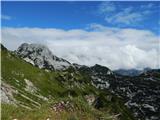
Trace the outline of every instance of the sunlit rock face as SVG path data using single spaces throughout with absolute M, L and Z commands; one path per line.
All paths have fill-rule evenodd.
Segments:
M 70 66 L 72 65 L 67 61 L 52 54 L 52 53 L 46 46 L 38 44 L 29 44 L 25 43 L 23 44 L 17 49 L 16 53 L 26 61 L 32 64 L 37 67 L 51 70 L 62 70 L 66 69 Z

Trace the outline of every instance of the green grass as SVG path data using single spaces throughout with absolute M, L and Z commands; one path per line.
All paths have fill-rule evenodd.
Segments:
M 1 52 L 2 58 L 1 60 L 2 64 L 2 80 L 6 83 L 16 88 L 17 91 L 18 89 L 18 93 L 19 93 L 23 94 L 32 99 L 38 101 L 38 102 L 43 101 L 42 99 L 40 100 L 37 96 L 25 91 L 26 84 L 24 79 L 31 81 L 38 90 L 38 94 L 42 96 L 48 97 L 48 96 L 52 97 L 56 97 L 65 91 L 65 89 L 61 84 L 59 81 L 55 80 L 55 78 L 57 74 L 54 72 L 46 72 L 35 67 L 34 67 L 28 63 L 27 63 L 21 59 L 10 53 L 6 51 L 4 52 L 5 51 Z M 24 101 L 28 103 L 30 101 L 27 101 L 21 97 L 19 96 L 22 96 L 18 94 L 14 96 L 19 100 L 20 100 Z
M 68 98 L 65 98 L 54 101 L 51 103 L 53 104 L 59 101 L 63 101 L 67 100 L 71 101 L 74 105 L 75 107 L 73 112 L 68 111 L 64 111 L 57 113 L 50 108 L 51 104 L 45 104 L 38 109 L 30 110 L 25 109 L 21 107 L 17 107 L 13 105 L 6 104 L 2 104 L 2 120 L 11 120 L 15 119 L 22 120 L 45 120 L 48 118 L 50 118 L 52 120 L 83 120 L 81 119 L 88 120 L 96 120 L 99 118 L 107 118 L 103 120 L 112 120 L 108 118 L 112 117 L 109 115 L 111 114 L 101 112 L 97 110 L 91 106 L 90 106 L 85 102 L 83 98 L 79 97 L 71 99 Z
M 103 105 L 103 108 L 101 108 L 101 111 L 106 111 L 111 114 L 121 114 L 119 118 L 119 119 L 124 120 L 135 120 L 135 118 L 133 116 L 131 111 L 125 106 L 124 107 L 124 103 L 122 99 L 114 95 L 109 92 L 105 91 L 104 93 L 104 91 L 100 91 L 100 92 L 99 96 Z
M 123 100 L 122 100 L 108 92 L 101 91 L 92 86 L 90 80 L 89 76 L 85 74 L 82 74 L 72 68 L 69 69 L 62 72 L 46 72 L 45 70 L 35 67 L 28 63 L 27 63 L 16 55 L 6 50 L 1 50 L 1 63 L 2 81 L 10 86 L 18 92 L 13 94 L 14 98 L 18 101 L 17 107 L 13 105 L 6 104 L 2 103 L 2 120 L 12 120 L 15 118 L 19 120 L 46 120 L 47 118 L 51 118 L 51 120 L 95 120 L 99 119 L 108 120 L 112 120 L 114 115 L 121 113 L 120 120 L 134 120 L 132 115 L 128 109 L 124 105 Z M 62 100 L 66 101 L 67 100 L 71 101 L 74 105 L 75 109 L 73 112 L 65 111 L 58 114 L 54 112 L 54 111 L 50 109 L 51 105 Z M 97 96 L 95 97 L 100 97 L 103 103 L 103 107 L 99 109 L 94 108 L 94 106 L 90 106 L 84 98 L 84 95 L 89 95 L 91 94 Z M 31 81 L 36 88 L 37 92 L 33 93 L 30 92 L 25 89 L 27 85 L 25 79 Z M 37 97 L 40 96 L 47 97 L 48 101 L 43 100 L 41 97 Z M 107 96 L 112 96 L 112 101 L 108 100 Z M 31 110 L 22 107 L 22 105 L 26 106 L 31 108 Z

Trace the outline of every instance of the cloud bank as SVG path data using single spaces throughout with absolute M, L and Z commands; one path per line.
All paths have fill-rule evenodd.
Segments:
M 76 63 L 84 65 L 88 65 L 90 66 L 96 64 L 100 64 L 108 67 L 111 69 L 117 69 L 122 68 L 129 69 L 131 68 L 142 69 L 146 67 L 159 68 L 160 59 L 159 42 L 159 37 L 151 32 L 152 31 L 133 29 L 123 29 L 111 28 L 96 24 L 92 24 L 89 29 L 85 30 L 80 29 L 66 30 L 50 28 L 51 29 L 39 28 L 2 28 L 2 42 L 8 49 L 13 50 L 17 49 L 18 46 L 24 42 L 29 43 L 39 43 L 48 46 L 53 53 L 54 54 L 60 57 L 62 57 L 73 63 Z

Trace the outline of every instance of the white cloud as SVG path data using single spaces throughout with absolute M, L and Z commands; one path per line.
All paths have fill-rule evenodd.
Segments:
M 134 6 L 125 6 L 125 2 L 124 4 L 116 4 L 116 2 L 102 2 L 104 3 L 100 4 L 99 9 L 99 13 L 103 15 L 105 20 L 109 23 L 114 24 L 132 25 L 135 25 L 133 24 L 139 23 L 144 20 L 150 15 L 152 10 L 151 10 L 154 6 L 153 4 L 149 3 L 147 3 L 143 5 L 139 5 L 138 7 L 133 5 Z
M 11 20 L 11 17 L 7 15 L 1 15 L 1 19 L 6 20 Z
M 109 2 L 103 2 L 99 7 L 99 12 L 103 13 L 110 12 L 114 12 L 116 9 L 115 5 L 113 3 Z
M 89 65 L 99 64 L 104 65 L 112 69 L 124 68 L 128 69 L 133 68 L 141 69 L 146 67 L 157 68 L 160 61 L 158 61 L 160 56 L 159 49 L 158 47 L 159 43 L 158 36 L 154 34 L 150 31 L 145 30 L 129 29 L 125 29 L 111 28 L 96 24 L 92 24 L 89 31 L 80 29 L 66 30 L 59 29 L 29 28 L 2 28 L 2 42 L 8 49 L 14 50 L 21 44 L 25 42 L 30 43 L 39 43 L 47 45 L 52 51 L 56 55 L 64 58 L 71 62 L 82 64 Z
M 115 23 L 120 23 L 128 25 L 131 24 L 135 24 L 133 23 L 138 22 L 142 20 L 142 15 L 138 13 L 134 13 L 126 12 L 128 13 L 122 12 L 119 13 L 114 16 L 110 17 L 107 16 L 105 19 L 107 22 L 112 23 L 110 22 Z

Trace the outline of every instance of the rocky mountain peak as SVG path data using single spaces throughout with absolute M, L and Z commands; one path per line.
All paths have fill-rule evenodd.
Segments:
M 18 52 L 21 56 L 25 57 L 29 54 L 27 53 L 35 53 L 39 54 L 43 56 L 48 55 L 48 56 L 52 55 L 51 51 L 45 46 L 40 44 L 31 44 L 23 43 L 17 50 L 17 54 Z
M 97 64 L 96 64 L 90 68 L 92 69 L 92 70 L 97 72 L 101 74 L 103 74 L 112 75 L 113 73 L 110 69 L 104 66 Z
M 39 44 L 31 44 L 23 43 L 16 51 L 16 53 L 26 61 L 40 68 L 42 68 L 52 70 L 63 70 L 69 67 L 71 64 L 67 61 L 52 54 L 52 53 L 46 46 Z

